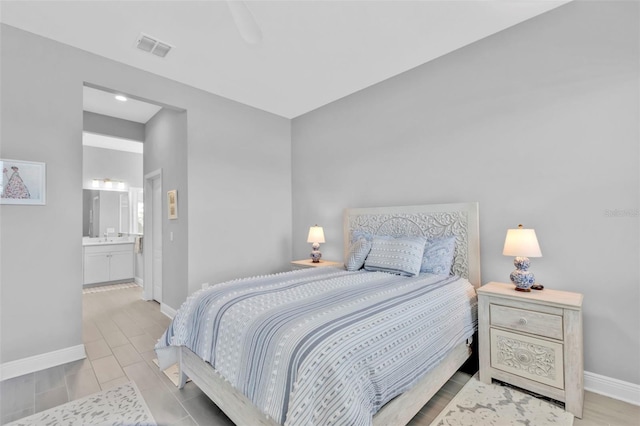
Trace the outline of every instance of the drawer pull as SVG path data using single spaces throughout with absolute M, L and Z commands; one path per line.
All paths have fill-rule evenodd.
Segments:
M 526 318 L 520 318 L 519 320 L 519 324 L 525 326 L 523 325 L 527 325 L 528 322 Z

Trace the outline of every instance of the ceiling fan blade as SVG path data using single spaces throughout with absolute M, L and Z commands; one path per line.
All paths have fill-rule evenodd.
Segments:
M 262 33 L 253 15 L 243 0 L 227 0 L 227 4 L 237 28 L 240 34 L 245 41 L 250 44 L 257 44 L 261 42 L 262 38 Z

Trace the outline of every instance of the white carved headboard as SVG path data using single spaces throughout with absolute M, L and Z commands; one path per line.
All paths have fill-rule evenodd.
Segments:
M 456 245 L 454 261 L 452 268 L 454 274 L 468 279 L 476 289 L 481 285 L 480 270 L 479 229 L 478 202 L 470 203 L 442 204 L 396 207 L 362 208 L 355 208 L 345 209 L 343 224 L 344 228 L 344 257 L 347 257 L 350 245 L 350 238 L 353 231 L 361 231 L 376 235 L 381 235 L 397 237 L 402 236 L 422 236 L 429 238 L 456 236 Z

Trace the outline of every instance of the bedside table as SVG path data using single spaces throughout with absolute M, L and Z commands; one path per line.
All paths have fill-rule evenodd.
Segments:
M 480 381 L 490 384 L 493 378 L 565 403 L 565 410 L 582 419 L 584 394 L 583 381 L 582 294 L 546 289 L 540 291 L 522 292 L 515 291 L 513 284 L 491 282 L 477 289 L 478 299 L 479 347 Z
M 340 262 L 329 261 L 321 260 L 317 263 L 313 263 L 311 259 L 306 259 L 302 260 L 296 260 L 291 262 L 291 269 L 294 270 L 309 268 L 320 267 L 328 267 L 326 266 L 340 267 L 344 268 L 344 264 Z

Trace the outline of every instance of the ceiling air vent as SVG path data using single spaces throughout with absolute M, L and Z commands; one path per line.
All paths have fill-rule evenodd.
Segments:
M 164 58 L 169 52 L 173 47 L 169 44 L 161 41 L 156 38 L 143 33 L 140 33 L 136 41 L 136 47 L 144 51 L 149 52 L 157 56 Z

